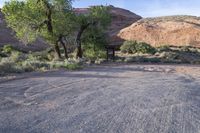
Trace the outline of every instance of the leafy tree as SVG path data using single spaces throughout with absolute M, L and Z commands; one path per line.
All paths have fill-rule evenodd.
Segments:
M 3 8 L 3 12 L 5 15 L 6 20 L 10 28 L 11 27 L 15 31 L 18 37 L 24 41 L 28 42 L 33 41 L 38 37 L 41 37 L 45 39 L 48 43 L 53 45 L 57 54 L 58 58 L 61 58 L 61 52 L 60 54 L 59 43 L 63 46 L 65 54 L 65 57 L 68 58 L 67 51 L 67 49 L 63 40 L 63 38 L 70 34 L 72 30 L 73 26 L 71 19 L 74 18 L 71 5 L 72 0 L 50 0 L 52 1 L 46 0 L 26 0 L 22 1 L 18 0 L 12 0 L 9 2 L 7 2 Z
M 111 21 L 111 17 L 109 11 L 109 7 L 103 6 L 94 6 L 90 8 L 88 13 L 85 13 L 79 14 L 76 16 L 76 20 L 78 27 L 78 33 L 76 38 L 77 48 L 77 55 L 76 53 L 77 58 L 82 58 L 83 55 L 82 50 L 82 36 L 84 32 L 90 32 L 91 34 L 91 29 L 89 28 L 93 27 L 92 28 L 97 30 L 97 29 L 102 31 L 103 32 L 105 31 L 107 27 L 110 23 Z M 93 35 L 96 35 L 97 31 L 96 33 L 93 33 Z
M 108 43 L 108 36 L 105 32 L 104 30 L 99 27 L 93 26 L 94 25 L 90 26 L 87 30 L 88 31 L 84 33 L 82 37 L 82 42 L 83 48 L 82 48 L 84 52 L 83 53 L 84 56 L 92 60 L 95 60 L 100 58 L 104 58 L 106 57 L 106 53 L 105 48 Z

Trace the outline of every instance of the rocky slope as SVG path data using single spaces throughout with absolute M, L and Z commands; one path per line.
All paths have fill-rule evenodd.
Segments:
M 142 19 L 142 17 L 134 13 L 124 9 L 118 8 L 111 6 L 111 10 L 112 22 L 110 27 L 108 31 L 109 31 L 109 34 L 111 38 L 111 44 L 112 44 L 116 45 L 121 44 L 122 41 L 123 40 L 116 35 L 120 32 L 121 28 L 122 29 L 141 19 Z
M 20 42 L 15 36 L 14 30 L 13 32 L 10 28 L 7 27 L 7 26 L 4 19 L 3 15 L 0 9 L 0 47 L 4 45 L 8 45 L 7 44 L 11 45 L 16 48 L 24 51 L 38 51 L 46 49 L 48 46 L 42 39 L 38 39 L 34 42 L 33 43 L 28 45 L 23 43 L 24 42 Z
M 185 46 L 187 45 L 196 47 L 200 47 L 200 19 L 199 17 L 191 16 L 168 16 L 168 17 L 148 18 L 139 20 L 138 22 L 134 23 L 130 26 L 120 31 L 121 32 L 117 36 L 125 40 L 134 40 L 143 41 L 151 44 L 154 46 L 166 45 L 181 46 Z

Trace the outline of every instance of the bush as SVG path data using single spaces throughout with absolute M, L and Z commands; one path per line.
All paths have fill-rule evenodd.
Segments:
M 14 50 L 13 46 L 9 45 L 4 45 L 3 50 L 2 48 L 3 53 L 10 54 L 11 54 L 12 50 L 13 52 Z
M 27 60 L 21 63 L 21 65 L 22 69 L 26 72 L 28 72 L 40 70 L 46 70 L 50 69 L 50 64 L 46 62 L 36 61 L 31 61 Z
M 9 59 L 11 58 L 3 58 L 0 63 L 0 74 L 11 73 L 19 73 L 24 71 L 16 64 L 16 63 L 11 60 Z
M 135 41 L 125 41 L 121 47 L 120 48 L 120 49 L 122 53 L 126 53 L 133 54 L 137 52 L 136 49 L 137 42 Z
M 21 66 L 20 62 L 25 61 L 23 60 L 27 60 L 26 59 L 25 55 L 21 53 L 16 51 L 12 51 L 9 57 L 5 57 L 0 60 L 0 72 L 1 74 L 10 73 L 17 73 L 24 72 L 23 68 Z
M 141 43 L 137 43 L 136 48 L 137 53 L 150 54 L 155 54 L 156 53 L 156 49 L 150 45 L 144 42 L 139 42 Z
M 46 49 L 45 51 L 30 53 L 29 53 L 28 57 L 30 60 L 34 60 L 47 61 L 52 61 L 54 57 L 54 53 L 52 52 L 48 52 Z
M 84 53 L 84 57 L 88 58 L 87 59 L 95 61 L 95 60 L 100 59 L 105 59 L 106 57 L 106 52 L 102 50 L 99 50 L 95 51 L 91 49 L 87 49 L 89 50 L 85 50 Z
M 0 52 L 0 57 L 8 57 L 6 54 L 1 51 Z
M 64 60 L 56 61 L 51 61 L 52 59 L 50 54 L 53 54 L 46 51 L 26 54 L 15 50 L 10 51 L 6 48 L 8 53 L 9 52 L 11 53 L 7 54 L 9 56 L 7 57 L 0 57 L 0 75 L 2 75 L 10 73 L 30 72 L 33 71 L 42 71 L 46 70 L 63 68 L 71 70 L 80 69 L 81 67 L 82 60 L 70 60 L 62 61 Z
M 11 59 L 9 60 L 12 60 L 14 62 L 19 62 L 23 61 L 27 59 L 27 55 L 26 55 L 22 53 L 17 51 L 13 51 L 12 53 L 11 51 L 11 54 L 9 58 Z
M 87 43 L 83 45 L 84 47 L 83 46 L 84 51 L 83 53 L 84 57 L 85 57 L 90 60 L 94 61 L 100 59 L 105 59 L 106 57 L 106 52 L 104 46 L 103 46 L 99 44 L 89 43 Z
M 120 48 L 121 52 L 124 53 L 134 54 L 135 53 L 150 54 L 154 54 L 156 53 L 156 49 L 150 45 L 144 42 L 139 42 L 139 43 L 135 41 L 125 41 L 121 47 Z

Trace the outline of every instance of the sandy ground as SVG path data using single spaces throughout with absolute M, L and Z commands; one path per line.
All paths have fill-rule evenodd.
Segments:
M 200 67 L 196 66 L 182 66 L 154 65 L 106 65 L 104 66 L 95 66 L 79 71 L 74 72 L 58 71 L 45 73 L 41 73 L 21 75 L 19 79 L 0 82 L 0 132 L 5 133 L 93 133 L 200 133 Z

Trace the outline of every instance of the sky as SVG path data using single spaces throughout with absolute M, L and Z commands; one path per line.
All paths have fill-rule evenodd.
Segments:
M 115 5 L 113 6 L 124 8 L 129 10 L 143 17 L 155 17 L 160 16 L 179 15 L 187 15 L 200 16 L 200 0 L 75 0 L 75 2 L 73 2 L 73 6 L 76 7 L 87 7 L 93 5 Z M 0 7 L 2 7 L 4 2 L 7 0 L 0 0 Z

